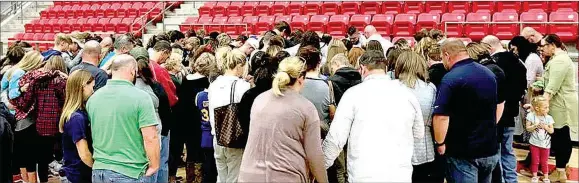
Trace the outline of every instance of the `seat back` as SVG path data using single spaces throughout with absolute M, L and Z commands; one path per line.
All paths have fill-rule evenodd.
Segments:
M 246 1 L 242 7 L 240 15 L 245 16 L 251 16 L 255 15 L 255 8 L 259 3 L 260 2 L 256 2 Z
M 464 32 L 464 27 L 463 23 L 453 23 L 445 24 L 448 22 L 465 22 L 466 18 L 464 14 L 460 13 L 446 13 L 441 16 L 441 30 L 445 32 L 448 37 L 462 37 Z
M 248 27 L 248 31 L 246 32 L 241 33 L 243 34 L 256 34 L 255 25 L 259 20 L 259 17 L 257 16 L 247 16 L 243 18 L 243 23 L 246 23 Z
M 231 2 L 227 9 L 229 17 L 230 16 L 242 16 L 241 12 L 242 6 L 243 8 L 244 2 L 242 1 L 233 1 L 235 2 Z
M 371 25 L 373 25 L 376 29 L 379 34 L 383 36 L 390 36 L 391 30 L 391 26 L 393 25 L 394 19 L 394 15 L 392 14 L 377 14 L 375 15 L 374 15 L 371 21 Z
M 255 30 L 258 35 L 262 35 L 261 34 L 270 30 L 272 30 L 273 26 L 274 23 L 275 25 L 275 16 L 261 16 L 258 21 L 255 25 Z
M 243 32 L 245 31 L 245 26 L 239 25 L 227 25 L 223 27 L 223 32 L 227 33 L 229 35 L 239 35 Z M 227 24 L 242 24 L 243 20 L 243 17 L 241 16 L 236 16 L 232 17 L 229 17 L 227 21 Z
M 466 18 L 467 24 L 465 28 L 465 34 L 473 40 L 475 41 L 479 41 L 483 38 L 490 33 L 490 26 L 487 22 L 491 22 L 491 18 L 490 13 L 486 12 L 482 11 L 484 12 L 473 13 L 469 13 Z M 475 22 L 480 22 L 478 23 L 473 23 Z
M 306 15 L 316 15 L 320 14 L 320 9 L 321 3 L 319 2 L 306 2 L 303 6 L 303 14 Z
M 549 12 L 549 1 L 545 1 L 539 2 L 541 1 L 536 1 L 528 2 L 530 1 L 526 1 L 522 3 L 522 12 L 527 12 L 530 10 L 540 10 L 545 12 Z
M 429 13 L 434 13 L 439 14 L 446 13 L 447 11 L 447 2 L 439 1 L 426 1 L 425 4 L 425 8 L 424 12 Z
M 199 26 L 189 25 L 186 24 L 196 24 L 198 23 L 199 17 L 188 17 L 183 23 L 182 25 L 179 25 L 181 31 L 184 32 L 190 30 L 196 30 L 200 29 Z
M 440 16 L 439 14 L 429 13 L 421 13 L 423 14 L 419 14 L 417 19 L 416 26 L 416 31 L 419 31 L 424 28 L 429 29 L 437 29 L 439 28 L 440 20 Z
M 520 16 L 520 21 L 523 22 L 546 22 L 548 21 L 548 17 L 547 13 L 543 12 L 522 12 Z M 535 23 L 531 24 L 527 23 L 523 23 L 522 26 L 523 27 L 531 27 L 535 29 L 535 30 L 539 32 L 546 33 L 548 32 L 547 25 L 545 24 L 537 24 Z
M 475 1 L 473 2 L 472 3 L 472 12 L 476 13 L 481 12 L 485 12 L 490 14 L 494 13 L 494 11 L 495 3 L 491 1 Z
M 405 2 L 403 6 L 404 6 L 404 12 L 410 14 L 416 14 L 424 12 L 424 3 L 421 1 L 409 1 Z
M 452 1 L 448 2 L 448 6 L 447 6 L 449 14 L 450 13 L 458 13 L 463 14 L 470 13 L 471 7 L 470 3 L 466 1 Z
M 227 16 L 227 9 L 230 4 L 230 2 L 226 2 L 220 1 L 214 6 L 213 7 L 213 16 Z
M 579 22 L 579 16 L 577 12 L 564 12 L 558 11 L 560 12 L 553 12 L 550 14 L 549 21 L 552 22 L 570 22 L 575 24 L 560 24 L 554 23 L 549 25 L 549 31 L 551 34 L 555 34 L 559 36 L 563 42 L 572 42 L 577 40 L 578 38 L 578 33 L 579 27 L 577 22 Z
M 401 13 L 403 12 L 402 8 L 402 4 L 400 2 L 392 1 L 382 2 L 382 9 L 381 13 L 388 14 L 396 14 Z
M 555 12 L 561 9 L 570 9 L 575 12 L 579 11 L 579 2 L 575 1 L 554 1 L 550 3 L 550 10 L 553 12 Z
M 521 2 L 509 1 L 499 1 L 495 3 L 497 8 L 497 12 L 502 12 L 505 10 L 513 10 L 517 12 L 520 12 L 521 10 Z
M 327 31 L 330 35 L 335 36 L 344 36 L 348 25 L 350 24 L 350 16 L 348 15 L 334 15 L 330 17 L 329 22 L 327 27 Z
M 497 37 L 502 40 L 511 40 L 514 36 L 519 35 L 520 30 L 519 25 L 520 24 L 514 23 L 508 24 L 498 23 L 494 23 L 492 26 L 492 34 L 493 34 Z M 498 12 L 494 14 L 493 15 L 493 22 L 517 22 L 519 21 L 519 17 L 517 13 L 515 12 Z
M 287 7 L 287 13 L 290 15 L 302 15 L 303 13 L 303 5 L 306 3 L 302 2 L 294 2 L 292 1 Z
M 308 15 L 295 15 L 294 17 L 293 15 L 292 22 L 290 24 L 291 27 L 296 29 L 300 29 L 304 31 L 307 30 L 307 24 L 310 20 L 310 16 Z
M 362 15 L 356 14 L 358 15 L 352 15 L 350 18 L 350 25 L 355 27 L 359 30 L 364 30 L 365 27 L 370 24 L 370 23 L 372 19 L 372 15 Z
M 314 31 L 326 32 L 326 26 L 328 23 L 329 17 L 326 15 L 313 15 L 310 20 L 310 21 L 307 25 L 307 30 Z
M 270 14 L 273 15 L 286 15 L 287 13 L 287 7 L 288 7 L 290 3 L 286 1 L 277 1 L 271 6 L 270 10 Z
M 382 8 L 380 2 L 373 2 L 365 1 L 360 4 L 360 13 L 363 14 L 367 14 L 372 15 L 379 14 L 382 12 Z
M 416 16 L 415 14 L 399 14 L 395 16 L 394 25 L 392 31 L 393 32 L 393 36 L 413 36 L 415 32 Z
M 357 14 L 362 13 L 364 12 L 361 12 L 361 5 L 359 2 L 345 1 L 347 2 L 342 2 L 341 9 L 341 13 L 345 15 L 353 15 Z M 379 5 L 378 7 L 374 7 L 377 8 L 379 11 L 380 9 Z
M 274 2 L 265 2 L 261 1 L 255 8 L 255 15 L 261 16 L 265 16 L 270 15 L 270 9 Z
M 208 1 L 206 1 L 198 10 L 200 16 L 206 15 L 213 16 L 213 8 L 216 4 L 216 2 Z
M 340 10 L 340 3 L 338 2 L 325 2 L 321 4 L 321 14 L 328 15 L 336 15 L 341 13 Z

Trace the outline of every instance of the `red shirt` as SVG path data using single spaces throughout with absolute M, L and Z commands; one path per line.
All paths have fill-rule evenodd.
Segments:
M 153 73 L 155 80 L 161 84 L 163 88 L 166 92 L 168 96 L 170 105 L 172 107 L 177 103 L 178 99 L 177 95 L 176 94 L 176 87 L 172 80 L 168 71 L 160 66 L 156 61 L 151 60 L 150 63 Z

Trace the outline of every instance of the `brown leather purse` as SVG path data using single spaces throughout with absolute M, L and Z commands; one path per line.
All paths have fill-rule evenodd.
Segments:
M 231 148 L 244 148 L 246 144 L 247 138 L 247 132 L 244 132 L 241 126 L 237 116 L 238 107 L 238 103 L 234 103 L 235 88 L 237 80 L 233 82 L 231 87 L 230 104 L 221 107 L 215 108 L 214 112 L 215 122 L 215 129 L 217 141 L 218 145 Z

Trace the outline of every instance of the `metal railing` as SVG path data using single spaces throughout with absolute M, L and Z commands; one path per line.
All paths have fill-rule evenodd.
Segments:
M 129 26 L 130 28 L 130 32 L 141 32 L 141 36 L 144 35 L 146 26 L 155 21 L 155 19 L 159 18 L 159 16 L 162 16 L 161 21 L 162 22 L 164 21 L 165 17 L 165 12 L 174 6 L 177 2 L 178 1 L 175 1 L 169 4 L 169 6 L 168 7 L 165 1 L 155 4 L 154 8 L 157 7 L 159 3 L 162 3 L 162 7 L 163 7 L 160 13 L 147 22 L 143 24 L 142 25 L 137 31 L 133 31 L 134 27 L 134 25 L 140 22 L 144 22 L 143 19 L 146 20 L 147 20 L 147 16 L 148 18 L 150 14 L 155 8 L 152 9 L 150 10 L 142 16 L 137 19 Z M 163 26 L 163 33 L 165 30 L 165 26 Z
M 553 24 L 563 24 L 567 25 L 572 24 L 578 24 L 579 26 L 579 22 L 523 22 L 518 21 L 514 22 L 444 22 L 444 32 L 447 33 L 447 29 L 449 24 L 517 24 L 521 32 L 524 27 L 523 26 L 523 25 L 538 24 L 546 24 L 544 25 Z

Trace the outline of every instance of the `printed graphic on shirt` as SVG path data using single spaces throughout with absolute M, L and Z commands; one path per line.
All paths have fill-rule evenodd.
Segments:
M 550 148 L 551 144 L 551 137 L 547 130 L 540 128 L 538 128 L 531 132 L 531 136 L 529 140 L 529 143 L 535 146 L 543 148 Z M 527 115 L 526 120 L 532 123 L 530 124 L 532 125 L 536 125 L 540 124 L 549 125 L 553 124 L 554 122 L 553 118 L 549 115 L 541 116 L 536 115 L 533 111 Z

